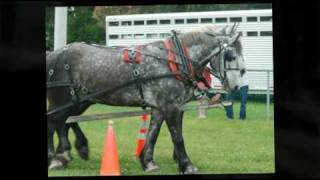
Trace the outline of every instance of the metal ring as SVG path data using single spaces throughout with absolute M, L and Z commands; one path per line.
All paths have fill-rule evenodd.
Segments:
M 139 72 L 136 68 L 133 72 L 134 76 L 138 76 L 139 74 Z
M 70 65 L 69 64 L 65 64 L 64 68 L 66 69 L 64 70 L 69 70 L 70 69 Z
M 81 89 L 82 93 L 87 94 L 88 93 L 88 89 L 86 87 L 82 87 Z
M 50 69 L 48 73 L 49 73 L 50 76 L 52 76 L 54 72 L 54 69 Z
M 75 94 L 75 93 L 74 89 L 71 89 L 70 93 L 73 97 Z

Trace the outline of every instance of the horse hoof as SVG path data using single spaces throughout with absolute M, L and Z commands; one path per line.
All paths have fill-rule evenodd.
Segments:
M 85 160 L 89 160 L 89 151 L 88 147 L 83 147 L 85 146 L 82 147 L 78 149 L 78 153 L 81 158 Z
M 65 167 L 64 164 L 61 160 L 57 159 L 52 159 L 50 164 L 48 168 L 50 170 L 54 170 L 63 169 Z
M 148 163 L 147 164 L 145 170 L 145 172 L 156 172 L 160 170 L 160 169 L 157 165 L 152 162 Z
M 183 172 L 183 174 L 197 174 L 198 172 L 198 168 L 192 165 L 188 165 Z
M 71 155 L 70 151 L 65 151 L 62 153 L 56 154 L 56 157 L 63 162 L 65 161 L 68 162 L 72 160 L 73 159 Z

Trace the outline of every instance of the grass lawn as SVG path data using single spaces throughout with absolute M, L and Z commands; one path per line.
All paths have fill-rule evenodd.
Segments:
M 239 102 L 234 104 L 235 120 L 228 120 L 225 115 L 224 111 L 220 109 L 213 109 L 209 110 L 207 119 L 198 119 L 197 115 L 197 111 L 187 111 L 184 116 L 183 133 L 187 152 L 194 165 L 198 167 L 201 174 L 213 174 L 270 173 L 275 172 L 274 149 L 274 124 L 273 117 L 269 120 L 266 119 L 266 105 L 262 103 L 249 102 L 247 106 L 247 119 L 243 122 L 238 119 L 239 111 Z M 178 167 L 172 158 L 173 146 L 168 129 L 164 122 L 155 148 L 154 159 L 159 166 L 161 170 L 155 173 L 145 173 L 142 169 L 139 162 L 134 156 L 136 148 L 137 138 L 140 125 L 140 116 L 131 118 L 115 119 L 113 127 L 115 131 L 120 161 L 121 171 L 121 175 L 153 175 L 178 174 Z M 104 138 L 107 128 L 107 120 L 100 121 L 85 122 L 79 123 L 89 141 L 90 151 L 90 159 L 87 161 L 81 160 L 73 146 L 72 151 L 72 155 L 74 159 L 70 162 L 67 168 L 63 170 L 52 170 L 48 171 L 48 176 L 99 176 L 99 171 L 102 155 Z M 127 108 L 98 105 L 94 105 L 87 110 L 85 114 L 91 114 L 107 112 L 126 111 L 138 110 L 140 108 Z M 70 132 L 70 139 L 73 145 L 74 139 L 74 135 Z M 270 108 L 273 115 L 273 103 Z M 55 144 L 58 138 L 55 135 Z

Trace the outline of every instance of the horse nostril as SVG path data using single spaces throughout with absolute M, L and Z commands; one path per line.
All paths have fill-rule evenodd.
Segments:
M 235 86 L 234 90 L 238 90 L 239 86 Z

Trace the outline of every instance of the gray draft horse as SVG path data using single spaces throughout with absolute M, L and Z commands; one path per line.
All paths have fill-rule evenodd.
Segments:
M 141 157 L 142 166 L 146 169 L 152 169 L 157 168 L 153 161 L 153 149 L 163 120 L 165 120 L 171 134 L 174 145 L 174 154 L 178 162 L 180 171 L 184 173 L 194 173 L 198 170 L 192 164 L 185 150 L 182 134 L 182 121 L 183 113 L 180 108 L 192 98 L 195 87 L 191 84 L 186 83 L 173 77 L 157 79 L 143 83 L 143 90 L 145 102 L 148 106 L 152 108 L 152 117 L 146 144 Z M 131 66 L 123 62 L 122 57 L 121 49 L 101 48 L 80 43 L 74 43 L 67 46 L 63 49 L 58 50 L 49 55 L 47 59 L 47 72 L 54 63 L 55 65 L 55 80 L 63 80 L 67 81 L 63 62 L 67 62 L 72 67 L 70 71 L 77 87 L 85 87 L 91 93 L 110 87 L 120 85 L 132 80 L 131 72 L 132 72 Z M 244 64 L 242 59 L 241 44 L 238 39 L 239 35 L 233 30 L 227 34 L 225 28 L 219 30 L 212 27 L 208 27 L 178 35 L 178 39 L 188 47 L 190 59 L 199 66 L 193 67 L 197 71 L 201 71 L 209 62 L 217 77 L 221 79 L 223 84 L 226 89 L 233 89 L 238 87 L 239 79 L 241 75 L 240 70 L 244 69 Z M 80 104 L 75 108 L 64 109 L 48 116 L 48 154 L 49 162 L 55 158 L 52 136 L 55 129 L 61 133 L 60 143 L 64 153 L 70 149 L 70 143 L 68 143 L 66 127 L 64 123 L 68 116 L 82 113 L 87 107 L 94 103 L 98 103 L 122 106 L 142 106 L 139 89 L 132 85 L 101 96 L 94 97 Z M 154 56 L 143 55 L 143 60 L 137 67 L 138 71 L 142 72 L 141 76 L 145 78 L 160 75 L 164 73 L 170 73 L 167 63 L 159 60 L 159 57 L 167 58 L 167 51 L 163 49 L 163 40 L 141 46 L 141 51 Z M 48 89 L 47 96 L 49 103 L 49 111 L 69 102 L 71 98 L 69 88 L 56 88 L 52 89 Z M 222 51 L 227 52 L 222 55 Z

